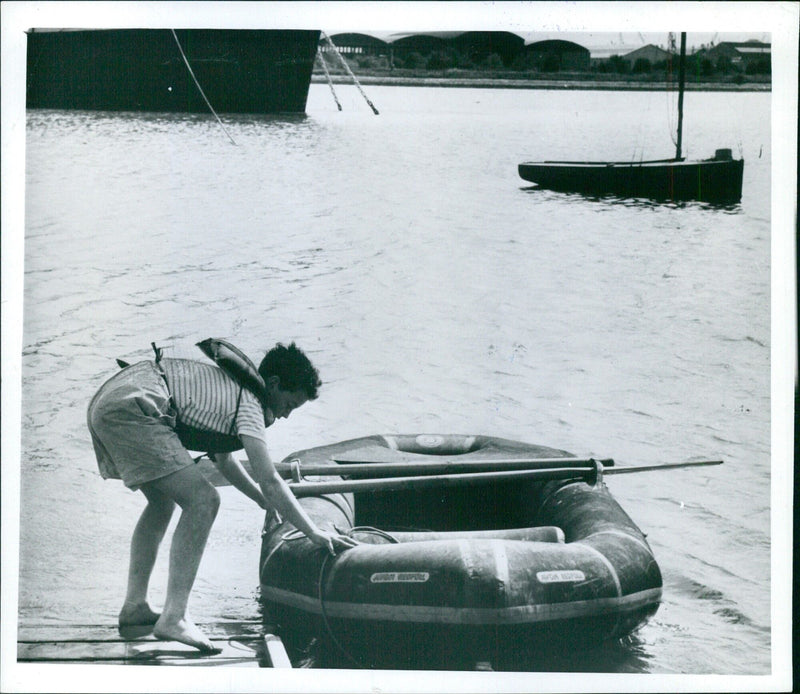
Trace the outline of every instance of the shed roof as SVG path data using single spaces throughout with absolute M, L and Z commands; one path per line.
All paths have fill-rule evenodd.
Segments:
M 387 43 L 384 39 L 372 34 L 363 32 L 343 32 L 330 35 L 331 40 L 337 45 L 337 41 L 341 42 L 360 43 L 374 45 L 387 45 Z
M 584 52 L 588 53 L 589 49 L 579 44 L 569 41 L 558 39 L 545 39 L 547 40 L 538 41 L 526 44 L 525 48 L 529 50 L 542 50 L 553 51 L 576 52 Z
M 766 45 L 764 46 L 745 46 L 737 47 L 738 52 L 743 54 L 754 55 L 767 55 L 771 53 L 771 45 Z
M 589 50 L 591 59 L 606 58 L 616 54 L 622 56 L 628 54 L 649 44 L 654 45 L 661 41 L 666 41 L 667 33 L 613 32 L 602 32 L 516 31 L 510 32 L 484 31 L 383 31 L 337 32 L 336 36 L 348 35 L 353 36 L 359 35 L 368 36 L 388 44 L 415 36 L 424 36 L 444 41 L 451 40 L 468 33 L 479 34 L 507 34 L 520 37 L 526 46 L 546 40 L 559 40 L 574 43 Z M 770 44 L 754 39 L 746 41 L 722 41 L 716 45 L 728 45 L 743 53 L 753 54 L 758 51 L 765 53 L 770 52 Z M 710 34 L 703 34 L 689 33 L 690 47 L 710 38 Z M 715 34 L 713 38 L 722 37 L 725 34 Z
M 670 55 L 670 52 L 658 46 L 651 44 L 646 45 L 624 54 L 623 57 L 630 59 L 634 59 L 642 55 L 656 55 L 667 59 Z

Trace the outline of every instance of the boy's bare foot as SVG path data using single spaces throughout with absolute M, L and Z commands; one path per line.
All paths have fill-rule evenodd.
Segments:
M 160 615 L 152 610 L 147 603 L 138 603 L 140 604 L 124 605 L 118 617 L 119 627 L 132 626 L 154 625 L 158 620 Z
M 175 621 L 168 620 L 162 615 L 154 627 L 153 634 L 157 639 L 175 641 L 186 644 L 206 653 L 220 653 L 222 649 L 215 647 L 202 631 L 189 619 L 185 618 Z

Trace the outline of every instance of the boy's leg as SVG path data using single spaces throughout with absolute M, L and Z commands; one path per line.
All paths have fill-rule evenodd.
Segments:
M 186 615 L 187 603 L 205 547 L 208 537 L 219 507 L 219 493 L 206 479 L 196 466 L 191 465 L 147 484 L 176 502 L 182 509 L 181 516 L 174 533 L 171 544 L 167 593 L 164 608 L 152 632 L 158 638 L 182 642 L 202 650 L 215 650 L 208 638 Z
M 152 611 L 147 601 L 147 594 L 149 581 L 159 548 L 175 508 L 175 502 L 168 496 L 147 484 L 141 488 L 148 501 L 148 503 L 141 515 L 133 534 L 131 545 L 127 592 L 125 602 L 119 615 L 119 626 L 154 625 L 160 615 Z

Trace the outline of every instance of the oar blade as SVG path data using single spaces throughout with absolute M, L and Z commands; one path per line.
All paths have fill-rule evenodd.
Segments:
M 613 468 L 604 470 L 604 474 L 608 475 L 621 474 L 656 471 L 674 469 L 703 466 L 709 466 L 720 465 L 725 462 L 721 460 L 704 460 L 700 461 L 691 461 L 675 463 L 667 463 L 651 465 L 627 466 Z

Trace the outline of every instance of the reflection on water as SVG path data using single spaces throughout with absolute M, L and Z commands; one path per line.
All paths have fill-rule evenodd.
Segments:
M 521 190 L 527 193 L 541 195 L 546 192 L 558 196 L 563 196 L 565 201 L 581 199 L 601 204 L 648 208 L 653 207 L 667 207 L 673 209 L 694 209 L 725 212 L 732 214 L 739 214 L 743 212 L 741 203 L 715 203 L 700 201 L 686 201 L 662 200 L 651 198 L 638 198 L 613 195 L 596 195 L 550 191 L 535 185 L 530 186 L 520 186 Z
M 488 642 L 475 644 L 471 653 L 450 650 L 443 644 L 441 653 L 422 652 L 412 647 L 403 652 L 394 641 L 386 648 L 384 660 L 369 660 L 363 653 L 347 651 L 329 630 L 322 637 L 308 636 L 305 640 L 283 636 L 287 651 L 295 667 L 310 668 L 407 669 L 455 671 L 486 670 L 501 672 L 606 673 L 644 674 L 651 671 L 653 657 L 649 652 L 649 644 L 637 633 L 616 641 L 602 643 L 590 648 L 573 646 L 566 644 L 540 644 L 524 652 L 519 648 L 512 654 L 487 650 Z

